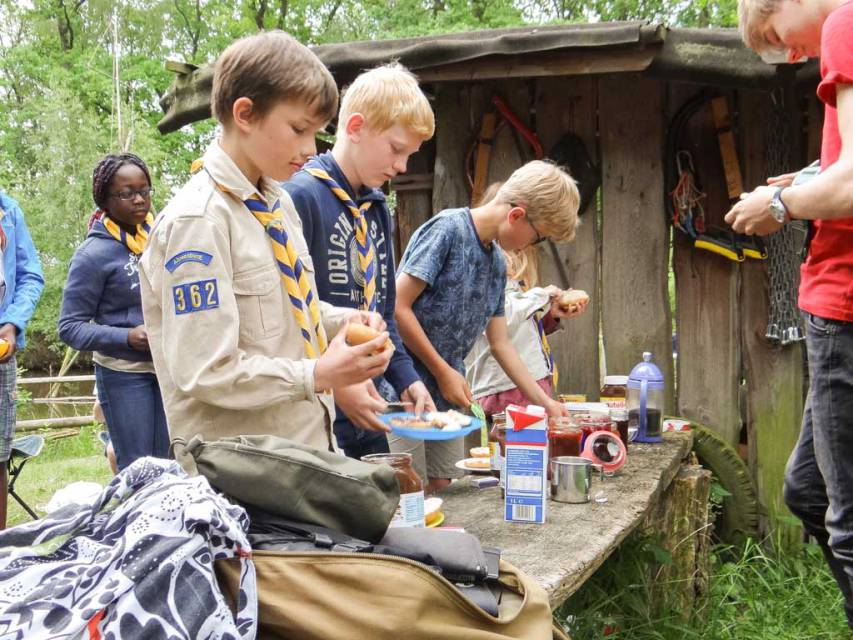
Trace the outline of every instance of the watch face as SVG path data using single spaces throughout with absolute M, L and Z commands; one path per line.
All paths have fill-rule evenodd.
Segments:
M 769 209 L 770 213 L 775 220 L 780 223 L 785 223 L 787 216 L 787 210 L 784 204 L 781 200 L 779 191 L 774 196 L 769 205 Z

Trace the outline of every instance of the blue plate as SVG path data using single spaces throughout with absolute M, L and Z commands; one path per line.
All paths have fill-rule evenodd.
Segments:
M 414 414 L 402 412 L 379 414 L 379 419 L 390 426 L 393 434 L 410 439 L 427 440 L 450 440 L 462 437 L 480 429 L 483 423 L 477 418 L 471 417 L 471 424 L 458 430 L 450 431 L 435 428 L 429 429 L 412 429 L 395 426 L 391 424 L 391 419 L 402 417 L 410 417 Z

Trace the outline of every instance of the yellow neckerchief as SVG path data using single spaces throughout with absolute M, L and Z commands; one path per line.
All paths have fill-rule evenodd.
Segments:
M 132 235 L 128 233 L 114 221 L 110 218 L 108 213 L 104 212 L 100 220 L 104 227 L 113 238 L 128 248 L 128 250 L 137 255 L 141 255 L 146 246 L 149 233 L 154 220 L 154 216 L 151 212 L 147 213 L 145 220 L 140 224 L 136 226 L 136 231 Z

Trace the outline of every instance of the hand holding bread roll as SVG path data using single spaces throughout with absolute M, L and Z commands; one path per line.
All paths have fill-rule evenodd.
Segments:
M 589 301 L 589 296 L 586 292 L 576 289 L 569 289 L 562 291 L 558 291 L 552 295 L 551 300 L 550 315 L 556 319 L 572 318 L 584 312 Z
M 378 337 L 381 333 L 374 329 L 363 324 L 355 323 L 349 323 L 346 328 L 346 341 L 349 345 L 354 346 L 366 343 Z M 394 346 L 390 339 L 387 339 L 383 348 L 380 352 L 383 352 L 389 349 L 393 350 Z
M 566 310 L 568 310 L 575 306 L 588 303 L 589 299 L 589 295 L 582 290 L 576 289 L 570 289 L 561 292 L 557 297 L 557 301 L 560 307 Z

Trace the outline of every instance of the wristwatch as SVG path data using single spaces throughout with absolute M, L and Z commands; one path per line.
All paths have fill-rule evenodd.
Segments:
M 780 224 L 784 224 L 790 221 L 790 216 L 787 208 L 781 198 L 781 194 L 785 187 L 780 187 L 775 190 L 769 206 L 769 211 L 772 217 Z

